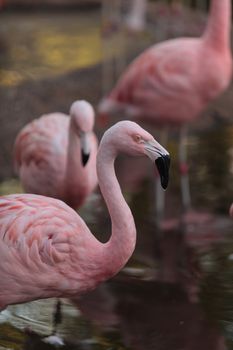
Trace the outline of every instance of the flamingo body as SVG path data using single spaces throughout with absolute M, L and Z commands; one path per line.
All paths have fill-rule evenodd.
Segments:
M 14 147 L 15 165 L 23 186 L 26 192 L 58 198 L 63 200 L 73 207 L 76 208 L 80 206 L 97 185 L 96 166 L 97 139 L 91 129 L 87 136 L 87 141 L 90 146 L 90 156 L 87 163 L 84 167 L 81 160 L 80 143 L 79 138 L 76 132 L 74 123 L 71 122 L 72 117 L 61 113 L 52 113 L 41 117 L 28 124 L 21 130 L 16 139 Z M 86 121 L 82 121 L 82 127 Z
M 100 112 L 109 113 L 117 111 L 132 118 L 146 120 L 160 126 L 167 125 L 181 125 L 193 121 L 211 100 L 215 99 L 220 93 L 226 89 L 229 84 L 231 78 L 232 66 L 231 57 L 228 52 L 224 55 L 204 46 L 202 41 L 198 39 L 182 38 L 164 42 L 154 46 L 143 53 L 133 61 L 110 94 L 100 105 Z M 205 62 L 202 57 L 208 57 Z
M 196 119 L 207 105 L 226 89 L 232 78 L 232 58 L 230 46 L 230 0 L 212 0 L 212 8 L 206 31 L 201 38 L 181 38 L 169 40 L 155 45 L 145 51 L 129 65 L 110 94 L 100 104 L 99 108 L 100 114 L 113 114 L 124 115 L 136 120 L 142 119 L 159 126 L 170 125 L 182 125 Z
M 0 271 L 1 286 L 0 295 L 0 308 L 3 308 L 9 304 L 28 301 L 41 298 L 65 296 L 69 296 L 74 293 L 79 293 L 86 289 L 93 287 L 98 280 L 97 278 L 93 281 L 83 267 L 83 262 L 87 266 L 91 267 L 91 262 L 88 263 L 88 256 L 91 256 L 91 250 L 99 243 L 90 232 L 80 216 L 62 201 L 42 196 L 30 194 L 23 194 L 21 195 L 11 195 L 0 198 L 0 253 L 2 261 Z M 78 248 L 79 263 L 77 267 L 72 261 L 72 256 L 75 255 Z M 86 244 L 88 247 L 88 254 L 85 248 Z
M 135 246 L 136 238 L 136 230 L 132 214 L 122 195 L 114 170 L 114 161 L 119 151 L 135 156 L 146 155 L 151 158 L 153 162 L 159 162 L 160 166 L 161 179 L 168 178 L 168 172 L 169 164 L 167 151 L 155 141 L 151 135 L 134 123 L 130 122 L 121 122 L 106 132 L 101 142 L 97 158 L 97 169 L 100 187 L 108 207 L 112 222 L 112 235 L 107 243 L 101 243 L 95 238 L 79 215 L 71 208 L 60 200 L 34 194 L 19 194 L 0 197 L 0 279 L 1 283 L 0 294 L 0 309 L 4 309 L 7 305 L 51 297 L 70 297 L 82 294 L 92 289 L 100 282 L 115 275 L 126 263 L 132 254 Z

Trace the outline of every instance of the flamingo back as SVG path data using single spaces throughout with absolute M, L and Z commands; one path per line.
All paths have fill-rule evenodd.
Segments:
M 16 170 L 20 176 L 24 188 L 26 192 L 45 195 L 53 197 L 62 198 L 64 189 L 64 180 L 67 157 L 68 138 L 69 118 L 67 115 L 60 113 L 52 113 L 54 114 L 45 115 L 27 125 L 21 130 L 16 139 L 14 147 L 14 161 Z
M 132 62 L 106 100 L 100 106 L 100 112 L 108 113 L 115 109 L 132 118 L 147 120 L 157 125 L 170 124 L 178 125 L 194 120 L 210 101 L 217 97 L 228 85 L 231 78 L 232 64 L 230 53 L 226 52 L 226 54 L 214 52 L 211 47 L 206 47 L 201 38 L 180 38 L 171 40 L 155 45 L 148 49 Z M 204 59 L 208 56 L 208 60 Z

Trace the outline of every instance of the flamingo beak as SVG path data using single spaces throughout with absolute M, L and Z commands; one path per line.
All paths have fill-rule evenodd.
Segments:
M 169 179 L 170 158 L 170 156 L 169 155 L 162 155 L 156 159 L 155 162 L 156 165 L 159 173 L 160 174 L 161 184 L 161 185 L 164 190 L 168 187 Z
M 161 185 L 164 190 L 168 187 L 169 179 L 170 160 L 170 156 L 166 149 L 161 146 L 157 141 L 153 140 L 145 142 L 145 149 L 146 153 L 155 164 L 158 170 L 160 176 L 161 184 Z
M 89 159 L 90 155 L 90 149 L 88 137 L 87 133 L 82 133 L 80 140 L 81 144 L 81 157 L 83 166 L 85 167 Z

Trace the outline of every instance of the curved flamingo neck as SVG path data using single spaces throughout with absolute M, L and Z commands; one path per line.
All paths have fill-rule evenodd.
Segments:
M 134 251 L 136 240 L 136 230 L 134 220 L 131 211 L 126 202 L 123 196 L 115 173 L 114 162 L 117 155 L 115 147 L 111 144 L 111 140 L 103 138 L 100 145 L 97 157 L 97 172 L 100 188 L 110 214 L 112 225 L 112 233 L 108 242 L 103 245 L 103 255 L 102 260 L 104 263 L 104 269 L 107 276 L 115 275 L 126 263 Z
M 204 34 L 204 38 L 209 44 L 209 45 L 218 50 L 223 51 L 230 49 L 231 25 L 231 0 L 212 0 L 208 22 L 206 30 Z
M 70 122 L 68 138 L 67 160 L 65 176 L 64 181 L 65 195 L 67 203 L 72 206 L 79 207 L 83 202 L 85 197 L 86 185 L 85 177 L 85 173 L 82 166 L 81 153 L 81 148 L 80 139 L 75 132 L 73 123 L 71 117 Z

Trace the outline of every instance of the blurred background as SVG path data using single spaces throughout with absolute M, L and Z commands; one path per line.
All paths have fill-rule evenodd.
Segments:
M 214 350 L 233 349 L 233 223 L 227 215 L 233 199 L 233 89 L 232 83 L 228 90 L 205 111 L 199 120 L 190 126 L 188 142 L 191 189 L 193 205 L 202 215 L 197 222 L 185 226 L 180 219 L 181 204 L 177 154 L 177 131 L 171 133 L 167 147 L 172 155 L 171 183 L 166 195 L 166 220 L 163 232 L 156 229 L 154 213 L 153 173 L 144 159 L 132 160 L 123 156 L 117 160 L 116 171 L 125 196 L 134 214 L 138 233 L 137 248 L 126 268 L 114 278 L 86 297 L 72 302 L 64 301 L 63 316 L 60 332 L 66 342 L 65 349 L 81 349 L 184 350 L 209 349 Z M 71 103 L 77 99 L 86 99 L 96 107 L 103 96 L 110 91 L 129 62 L 147 47 L 160 41 L 181 36 L 199 36 L 203 32 L 207 20 L 210 0 L 170 1 L 148 1 L 145 8 L 143 25 L 137 29 L 130 27 L 128 20 L 134 0 L 0 0 L 0 195 L 23 191 L 14 172 L 12 158 L 13 145 L 16 135 L 25 124 L 43 114 L 57 111 L 68 113 Z M 41 342 L 41 336 L 50 332 L 54 299 L 16 306 L 12 306 L 0 314 L 0 349 L 50 349 L 54 347 Z M 97 237 L 103 241 L 107 239 L 111 228 L 107 211 L 98 190 L 79 212 Z M 97 114 L 96 132 L 100 138 L 104 130 L 98 122 Z M 159 130 L 151 129 L 153 136 L 159 135 Z

